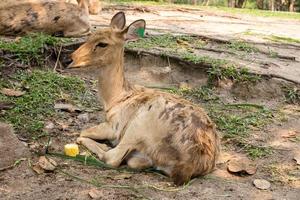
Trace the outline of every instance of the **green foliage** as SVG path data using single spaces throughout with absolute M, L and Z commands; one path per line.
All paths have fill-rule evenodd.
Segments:
M 17 58 L 18 60 L 23 62 L 27 64 L 31 63 L 33 61 L 39 63 L 40 63 L 41 60 L 43 55 L 43 51 L 46 45 L 54 46 L 60 43 L 67 42 L 68 40 L 69 39 L 58 38 L 47 35 L 40 33 L 34 33 L 36 34 L 31 34 L 20 38 L 14 41 L 7 41 L 0 39 L 0 49 L 7 51 L 14 54 Z
M 266 38 L 266 39 L 276 42 L 291 43 L 300 43 L 300 40 L 298 39 L 291 38 L 289 37 L 285 37 L 281 36 L 271 35 L 271 36 Z
M 210 105 L 208 108 L 209 112 L 208 112 L 217 125 L 218 129 L 224 133 L 224 138 L 241 137 L 246 137 L 249 131 L 252 127 L 257 127 L 257 128 L 261 127 L 267 123 L 272 117 L 271 111 L 264 108 L 263 109 L 252 107 L 244 106 L 228 107 L 220 105 Z
M 186 88 L 178 88 L 180 89 L 174 88 L 167 88 L 168 92 L 186 97 L 187 98 L 194 98 L 198 100 L 205 101 L 214 101 L 219 99 L 215 94 L 214 96 L 213 90 L 212 88 L 205 86 L 200 86 L 202 87 L 192 89 Z
M 249 68 L 242 68 L 238 70 L 234 65 L 225 66 L 215 65 L 211 65 L 213 66 L 209 69 L 208 70 L 208 77 L 209 83 L 211 83 L 217 80 L 231 79 L 231 80 L 239 82 L 250 82 L 254 83 L 260 80 L 260 76 L 253 74 L 250 73 L 248 69 Z
M 19 132 L 24 133 L 28 136 L 37 137 L 44 134 L 43 130 L 44 122 L 46 119 L 55 115 L 54 106 L 55 101 L 59 99 L 62 94 L 68 94 L 73 97 L 70 101 L 81 102 L 85 105 L 89 104 L 90 102 L 83 98 L 86 94 L 86 89 L 83 81 L 75 77 L 66 77 L 51 71 L 46 71 L 34 70 L 31 72 L 18 72 L 13 78 L 15 82 L 19 82 L 26 91 L 25 95 L 18 97 L 10 97 L 0 94 L 0 101 L 12 102 L 16 105 L 11 109 L 7 110 L 5 114 L 0 116 L 0 119 L 8 122 L 14 125 L 15 129 Z M 0 87 L 14 88 L 14 85 L 4 80 L 1 80 Z
M 227 47 L 227 48 L 237 51 L 243 51 L 249 53 L 257 52 L 258 50 L 257 48 L 253 46 L 248 43 L 243 41 L 238 40 L 236 41 L 232 41 L 226 45 Z
M 300 104 L 300 90 L 298 88 L 294 87 L 284 87 L 283 90 L 285 94 L 285 98 L 287 103 L 296 104 Z
M 245 149 L 246 151 L 246 152 L 251 159 L 255 159 L 264 157 L 269 155 L 272 154 L 273 151 L 272 150 L 270 147 L 263 147 L 252 145 L 246 145 Z

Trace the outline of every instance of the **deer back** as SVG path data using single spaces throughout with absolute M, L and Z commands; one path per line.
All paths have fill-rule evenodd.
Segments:
M 79 5 L 72 4 L 60 1 L 50 1 L 26 0 L 22 2 L 19 0 L 13 1 L 9 1 L 7 0 L 0 3 L 0 34 L 5 35 L 14 35 L 12 36 L 20 35 L 32 32 L 42 32 L 53 35 L 68 36 L 66 37 L 75 36 L 81 36 L 86 34 L 90 32 L 90 27 L 88 11 L 88 0 L 82 0 Z

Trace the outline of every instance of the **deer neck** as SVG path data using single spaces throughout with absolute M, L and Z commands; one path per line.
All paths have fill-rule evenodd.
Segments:
M 98 90 L 102 99 L 104 106 L 105 110 L 107 110 L 129 93 L 131 89 L 129 84 L 128 83 L 125 79 L 124 74 L 124 51 L 123 48 L 120 52 L 116 53 L 116 58 L 108 65 L 104 67 L 100 68 L 100 73 L 98 77 Z

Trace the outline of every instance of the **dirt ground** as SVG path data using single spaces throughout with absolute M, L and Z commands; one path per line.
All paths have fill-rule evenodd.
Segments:
M 246 158 L 248 154 L 228 139 L 222 140 L 222 152 L 216 170 L 210 175 L 194 179 L 187 187 L 174 188 L 169 179 L 159 174 L 143 172 L 139 173 L 119 172 L 112 170 L 103 170 L 74 161 L 51 157 L 57 162 L 59 167 L 53 172 L 37 174 L 31 167 L 37 160 L 38 156 L 32 152 L 47 143 L 47 137 L 26 145 L 32 151 L 31 155 L 14 167 L 0 171 L 0 199 L 87 199 L 91 199 L 90 194 L 95 194 L 94 199 L 184 199 L 195 199 L 272 200 L 300 200 L 300 167 L 293 158 L 300 153 L 300 106 L 283 102 L 283 94 L 277 89 L 283 84 L 293 84 L 299 87 L 300 79 L 300 44 L 264 44 L 270 42 L 259 35 L 280 35 L 300 39 L 300 21 L 281 19 L 254 17 L 242 15 L 232 15 L 202 10 L 195 10 L 173 9 L 162 7 L 150 7 L 150 12 L 126 7 L 118 7 L 126 12 L 128 23 L 138 18 L 146 18 L 149 34 L 156 34 L 168 32 L 175 33 L 186 33 L 215 38 L 208 44 L 210 50 L 199 49 L 197 53 L 232 60 L 242 66 L 248 65 L 251 72 L 262 75 L 268 75 L 269 78 L 250 89 L 242 85 L 234 87 L 220 87 L 216 94 L 225 102 L 243 103 L 248 102 L 264 105 L 269 108 L 278 108 L 281 114 L 261 129 L 253 128 L 246 141 L 272 149 L 272 153 L 264 157 L 251 160 L 257 167 L 256 173 L 252 175 L 233 174 L 228 172 L 227 167 L 229 161 L 238 158 Z M 126 76 L 130 82 L 147 86 L 154 85 L 162 87 L 176 86 L 188 79 L 190 85 L 203 85 L 207 80 L 201 69 L 191 68 L 184 63 L 179 63 L 173 60 L 165 60 L 159 57 L 147 54 L 136 55 L 126 54 Z M 55 152 L 63 152 L 63 145 L 75 141 L 80 130 L 94 125 L 103 121 L 103 110 L 88 112 L 88 120 L 82 120 L 79 113 L 62 112 L 62 124 L 67 124 L 67 128 L 54 127 L 49 131 L 52 136 L 50 151 Z M 221 49 L 220 40 L 242 39 L 250 40 L 261 51 L 241 58 L 230 53 L 211 52 L 211 49 Z M 105 9 L 99 16 L 92 16 L 92 22 L 94 26 L 99 27 L 106 25 L 111 17 L 118 9 Z M 62 74 L 80 77 L 91 84 L 96 78 L 88 74 L 66 71 Z M 253 184 L 254 179 L 265 179 L 271 183 L 270 188 L 263 190 L 256 188 Z M 267 50 L 274 50 L 287 59 L 273 58 L 262 52 Z M 248 35 L 244 33 L 250 31 L 258 35 Z M 55 119 L 48 119 L 48 122 L 55 122 Z M 106 186 L 96 188 L 97 184 Z M 90 86 L 91 90 L 95 90 L 94 86 Z M 281 31 L 283 24 L 285 32 Z

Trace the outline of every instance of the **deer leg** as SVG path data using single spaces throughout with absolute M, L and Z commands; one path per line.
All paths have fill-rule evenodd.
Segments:
M 82 144 L 84 146 L 89 150 L 94 153 L 98 156 L 101 161 L 103 158 L 104 153 L 109 150 L 109 147 L 107 145 L 99 143 L 89 138 L 80 137 L 78 138 L 77 139 L 77 143 Z
M 145 169 L 151 167 L 153 164 L 151 159 L 141 153 L 137 152 L 133 152 L 127 160 L 127 164 L 130 168 L 137 169 Z
M 82 131 L 80 135 L 80 137 L 83 137 L 98 140 L 112 140 L 116 139 L 116 135 L 112 128 L 109 124 L 105 122 L 93 127 L 87 129 Z

